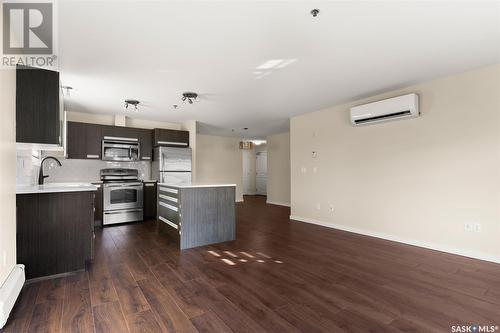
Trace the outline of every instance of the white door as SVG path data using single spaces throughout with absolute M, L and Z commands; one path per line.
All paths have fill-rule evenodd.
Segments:
M 256 188 L 257 194 L 266 195 L 267 193 L 267 152 L 257 152 L 256 155 Z
M 250 170 L 250 158 L 251 152 L 248 150 L 243 150 L 243 179 L 243 194 L 250 194 L 251 192 L 250 177 L 251 179 Z

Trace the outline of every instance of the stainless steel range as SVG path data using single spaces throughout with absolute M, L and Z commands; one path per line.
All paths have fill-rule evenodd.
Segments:
M 106 225 L 128 222 L 139 221 L 143 221 L 143 186 L 142 182 L 138 180 L 138 171 L 134 169 L 112 168 L 100 170 L 100 176 L 103 183 L 103 224 Z

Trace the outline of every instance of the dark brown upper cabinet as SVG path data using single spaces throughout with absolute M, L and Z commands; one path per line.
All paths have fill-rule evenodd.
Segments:
M 61 124 L 60 124 L 62 108 L 59 102 L 62 102 L 59 77 L 59 72 L 23 66 L 17 66 L 16 73 L 16 142 L 25 143 L 48 144 L 61 145 Z
M 140 159 L 147 161 L 152 160 L 153 131 L 149 129 L 134 128 L 95 124 L 75 122 L 68 121 L 67 126 L 67 158 L 72 159 L 102 159 L 102 140 L 106 138 L 110 139 L 115 138 L 137 140 L 140 144 Z
M 101 155 L 102 125 L 74 122 L 67 122 L 67 158 L 72 159 L 101 159 Z
M 153 131 L 149 129 L 139 129 L 140 148 L 140 152 L 141 160 L 152 160 L 153 148 Z
M 86 126 L 88 124 L 76 122 L 67 122 L 67 132 L 66 137 L 67 141 L 66 148 L 67 158 L 72 159 L 85 159 L 87 154 L 86 153 Z
M 182 147 L 189 147 L 189 131 L 174 130 L 166 129 L 160 129 L 156 128 L 158 129 L 154 129 L 154 135 L 153 133 L 154 138 L 153 143 L 154 141 L 154 146 L 159 146 Z

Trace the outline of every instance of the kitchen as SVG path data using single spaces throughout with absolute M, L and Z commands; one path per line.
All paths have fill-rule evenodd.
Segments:
M 63 276 L 85 268 L 94 258 L 93 248 L 96 228 L 104 228 L 125 223 L 139 223 L 152 219 L 158 221 L 158 229 L 179 245 L 180 249 L 234 240 L 235 236 L 235 184 L 201 184 L 193 181 L 193 158 L 192 137 L 196 132 L 183 129 L 182 125 L 153 123 L 167 128 L 151 127 L 151 123 L 143 122 L 144 127 L 130 127 L 126 124 L 140 121 L 121 115 L 112 116 L 113 124 L 68 120 L 68 116 L 76 117 L 63 111 L 64 89 L 60 88 L 58 72 L 32 68 L 17 68 L 17 139 L 18 263 L 23 264 L 27 280 L 37 280 Z M 41 114 L 46 114 L 35 122 L 30 121 Z M 61 225 L 69 229 L 61 232 Z M 206 212 L 216 211 L 215 215 Z

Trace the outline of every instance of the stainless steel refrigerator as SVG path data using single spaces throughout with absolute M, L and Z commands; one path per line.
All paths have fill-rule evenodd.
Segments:
M 191 184 L 192 178 L 192 152 L 190 148 L 155 147 L 154 151 L 152 167 L 152 176 L 161 183 L 178 184 L 188 185 Z

